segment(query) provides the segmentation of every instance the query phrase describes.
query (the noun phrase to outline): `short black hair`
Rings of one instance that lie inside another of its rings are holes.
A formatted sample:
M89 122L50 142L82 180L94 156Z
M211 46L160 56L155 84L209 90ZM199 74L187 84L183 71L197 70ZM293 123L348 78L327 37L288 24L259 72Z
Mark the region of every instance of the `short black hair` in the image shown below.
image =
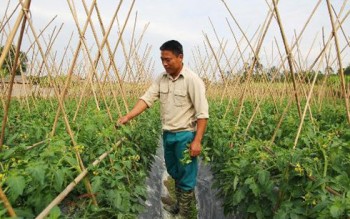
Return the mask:
M183 55L183 48L182 46L178 41L174 40L170 40L164 43L163 44L160 48L161 51L166 50L171 51L177 56L181 54Z

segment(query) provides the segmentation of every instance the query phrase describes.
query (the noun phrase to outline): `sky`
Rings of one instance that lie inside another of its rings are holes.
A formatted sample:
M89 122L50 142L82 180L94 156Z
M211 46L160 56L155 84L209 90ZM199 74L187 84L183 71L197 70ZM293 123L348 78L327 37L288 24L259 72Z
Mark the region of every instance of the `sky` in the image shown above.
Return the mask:
M220 47L208 18L210 18L221 40L227 41L226 53L230 54L235 48L235 42L226 20L228 20L237 38L242 39L242 34L236 25L222 0L179 0L175 1L163 0L136 0L124 34L124 39L127 44L131 44L131 35L136 14L137 16L135 39L139 38L145 26L150 23L143 38L142 49L147 45L152 46L151 56L155 63L155 72L163 71L159 56L159 48L162 43L173 38L184 44L185 64L194 65L193 53L195 55L198 47L205 54L204 44L205 40L203 33L207 34L210 41L214 48ZM46 35L52 32L54 27L58 28L63 22L63 26L55 42L54 49L59 54L63 54L63 50L73 30L75 33L72 43L74 49L78 41L77 28L69 8L67 1L32 0L31 11L33 21L38 33L56 14L57 17L47 30ZM233 1L226 0L227 5L235 18L250 40L258 28L263 25L268 12L267 1L271 4L272 0L253 0L245 1L241 0ZM301 39L299 47L304 56L310 52L308 63L312 62L321 49L322 37L322 28L327 39L331 30L330 21L325 0L323 0ZM281 0L278 6L286 35L290 45L295 38L295 34L299 33L316 4L318 0L295 0L291 1ZM265 39L260 57L264 65L274 65L277 61L277 51L273 41L276 39L282 52L284 52L279 29L277 23L273 20ZM120 1L98 0L97 3L101 12L105 26L108 26ZM117 16L122 26L132 2L131 0L124 0ZM78 12L78 17L81 29L86 18L82 5L82 1L74 1ZM115 44L118 37L118 30L114 27L109 38L111 45ZM8 0L0 0L0 5L5 6L0 8L0 19L3 18ZM345 34L349 40L350 22L348 18L343 25ZM344 1L334 0L332 4L338 13ZM346 66L350 59L349 48L343 53L343 60ZM94 41L90 30L86 37L89 45L94 45ZM340 47L346 46L343 34L339 31ZM8 12L13 10L18 1L12 0ZM350 10L350 5L347 1L342 17ZM94 24L98 27L97 15L93 15L92 19ZM0 43L3 45L6 40L1 33ZM11 27L16 17L16 13L9 23ZM102 31L97 31L101 41L102 39ZM92 0L86 0L88 8L91 4ZM316 36L316 39L312 49L309 49ZM241 40L242 47L247 43ZM24 42L25 46L31 43Z

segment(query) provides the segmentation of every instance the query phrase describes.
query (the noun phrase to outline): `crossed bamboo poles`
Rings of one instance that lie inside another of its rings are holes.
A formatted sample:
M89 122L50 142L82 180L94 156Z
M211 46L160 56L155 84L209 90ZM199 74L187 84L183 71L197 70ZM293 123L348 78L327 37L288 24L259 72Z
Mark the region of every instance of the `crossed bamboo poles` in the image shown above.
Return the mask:
M0 59L2 65L15 37L21 22L22 24L20 35L18 41L15 60L12 60L13 65L10 84L7 90L8 100L3 106L5 110L4 115L0 143L0 152L2 148L12 92L13 80L18 62L19 53L27 21L29 25L27 32L27 37L30 41L31 45L27 52L33 58L29 68L30 72L39 71L38 77L45 72L48 78L49 86L52 88L54 97L58 102L58 106L55 121L52 128L51 137L55 134L55 131L59 117L63 118L67 133L70 137L71 141L73 147L77 145L65 108L65 99L73 96L68 96L67 91L75 89L71 82L74 71L82 66L91 66L85 75L88 79L84 86L84 91L79 94L79 101L73 122L78 114L81 103L81 97L85 96L88 89L92 90L97 109L99 109L100 101L97 94L98 91L106 108L110 120L113 124L115 118L112 118L110 107L114 105L118 108L118 114L121 115L121 110L117 99L117 95L122 98L125 110L128 111L128 106L122 80L120 76L119 70L114 60L119 45L122 44L124 51L129 49L129 54L125 56L125 62L129 64L125 70L124 75L130 74L135 65L137 70L142 70L142 76L133 75L133 77L127 76L130 81L137 76L138 81L142 78L149 76L145 71L152 70L152 61L149 57L151 47L147 46L142 56L139 55L143 37L148 25L144 29L139 39L134 38L137 16L135 18L133 31L132 42L129 48L123 40L123 34L134 6L135 0L130 4L127 17L120 27L118 21L119 31L116 46L112 48L108 38L114 23L118 20L117 16L123 1L119 1L112 19L107 29L103 24L96 0L92 2L90 8L87 7L85 0L81 0L87 17L82 30L78 21L75 6L73 1L67 0L69 6L80 38L77 47L73 52L70 44L73 34L72 34L59 66L56 65L57 60L56 53L52 53L52 47L60 32L62 25L56 32L56 27L47 40L42 34L44 30L38 34L29 15L29 10L30 0L24 2L20 2L10 16L7 16L7 7L1 28L3 30L10 18L14 15L16 10L21 7L17 20L9 35L6 34L7 41ZM97 202L91 188L90 182L85 176L87 171L84 165L78 150L74 150L81 171L85 174L83 178L87 190L91 195L93 203L97 206ZM85 39L85 33L89 27L94 35L95 42L98 48L98 52L94 60L92 58L92 51L88 46ZM70 50L74 56L69 65L69 69L65 81L61 82L54 79L62 74L65 61L65 56ZM103 34L103 40L99 42L91 16L95 11L99 20L99 25ZM4 204L10 216L16 216L14 211L6 196L0 187L0 197ZM112 93L114 103L108 105L106 92ZM103 66L103 74L98 75L98 65L102 62ZM79 52L83 52L84 60L78 60ZM51 103L52 107L51 97L52 93L50 92L45 96ZM29 149L33 148L47 141L47 139L28 148ZM107 60L104 56L107 47L109 62L107 65ZM46 215L50 209L46 209L47 212L43 212L39 218ZM29 31L33 34L34 40L30 39ZM28 101L26 101L28 110L30 110ZM112 149L104 154L104 158ZM137 62L130 62L133 58ZM29 95L26 93L25 98L27 99ZM78 98L75 94L72 98ZM31 97L35 100L36 96ZM119 91L118 95L115 90Z
M259 107L264 98L259 95L260 100L257 100L257 91L246 89L252 85L249 82L250 76L256 63L259 58L259 54L263 39L264 34L268 29L269 25L264 26L273 15L279 26L285 47L286 57L282 55L277 43L276 44L280 54L280 65L275 72L279 72L283 68L286 72L285 61L288 60L289 72L292 78L292 93L294 94L300 120L300 123L295 140L294 147L296 147L307 112L309 112L311 120L313 120L310 105L310 101L316 101L312 98L318 71L321 67L324 59L327 59L326 51L331 47L332 34L326 42L316 59L307 70L309 71L316 69L315 77L311 82L305 83L305 79L302 75L297 74L298 79L293 72L298 72L302 71L302 65L305 68L307 57L301 62L302 56L300 52L299 43L304 32L317 9L322 2L319 0L315 6L299 35L295 34L295 40L291 47L288 44L280 17L276 1L272 1L273 5L268 4L270 9L270 13L264 23L260 36L256 41L257 46L253 50L252 42L248 39L226 3L222 1L249 46L254 57L253 62L248 70L248 78L242 90L237 90L238 80L228 82L222 73L230 65L225 51L225 47L217 35L215 28L210 20L218 45L219 44L217 53L212 45L214 41L210 41L206 33L203 33L207 44L210 48L211 53L204 57L198 52L194 62L201 64L206 63L207 66L211 66L211 70L205 70L203 77L208 78L213 73L218 72L222 81L224 87L221 96L221 101L226 94L228 84L233 85L229 88L235 91L239 91L240 95L239 105L234 112L236 116L238 111L237 126L240 121L241 112L243 111L243 104L247 91L252 92L255 99L256 105L245 132L247 132L250 126L259 110ZM331 21L334 27L334 34L338 29L342 29L342 25L348 16L348 12L341 20L339 16L343 11L346 2L345 1L338 16L334 11L337 21ZM273 87L274 77L271 81L264 80L263 82L267 83L267 89L276 107L277 102L273 91ZM342 90L347 114L349 114L348 99L348 94L345 88L344 78L340 78L342 85ZM341 52L349 46L347 45L342 49L338 47L339 54L336 60L341 60ZM300 103L300 99L306 99L304 110L301 109ZM275 132L276 133L286 113L281 117ZM298 62L293 58L293 50L296 50ZM239 56L243 57L242 52L239 48L239 44L236 43L239 52ZM236 42L237 41L229 22L228 24ZM233 68L229 68L230 72L238 72ZM266 73L262 72L261 73L266 79ZM195 67L199 70L205 68L201 67ZM288 109L291 103L287 103ZM230 106L228 104L226 114ZM342 35L346 36L344 30ZM328 60L328 66L330 66L330 61ZM222 62L222 57L226 58ZM225 66L221 67L223 62ZM324 84L327 78L322 82ZM208 90L212 89L210 85ZM285 86L289 86L285 82ZM324 89L323 85L320 89ZM241 58L244 64L244 59ZM275 134L272 139L274 140ZM230 97L233 95L229 94ZM231 97L229 101L231 102Z
M299 120L299 125L292 149L296 148L306 116L309 111L311 121L313 121L311 106L311 101L316 101L313 97L315 88L315 84L319 70L322 66L324 60L326 60L326 67L331 66L337 60L340 71L339 75L341 83L341 89L345 103L346 114L348 122L350 125L349 106L349 91L346 90L342 64L342 60L341 53L347 48L349 48L349 42L343 29L342 25L348 16L349 12L341 19L339 18L345 7L346 1L344 3L338 15L328 0L326 1L332 28L332 32L327 41L323 38L323 45L319 54L313 63L308 68L306 64L310 51L304 61L302 61L302 56L299 45L302 36L305 30L321 2L320 0L317 3L299 35L295 31L295 36L294 43L290 47L286 37L276 1L272 0L272 6L266 1L269 7L270 11L263 25L260 36L256 41L256 46L252 46L252 41L249 41L227 4L223 2L231 17L237 26L250 48L253 55L253 61L249 68L243 65L244 70L248 73L242 89L238 90L238 86L241 76L236 76L234 81L229 81L223 74L225 68L229 67L229 72L237 72L235 68L231 68L225 50L226 45L223 46L222 42L217 35L214 25L210 22L218 44L219 44L217 53L205 32L204 35L207 44L210 48L211 53L204 57L198 52L195 59L196 63L213 62L213 64L206 64L210 66L216 66L210 71L218 72L222 80L222 86L221 103L227 91L227 86L230 84L233 93L239 93L234 96L239 97L239 102L234 113L237 117L236 128L239 124L244 105L244 101L247 100L246 93L252 91L252 96L255 101L255 107L245 130L246 135L250 127L260 110L259 107L265 97L258 93L262 90L256 88L252 88L252 83L249 82L255 66L258 62L265 33L268 29L272 16L277 21L281 34L286 56L283 56L276 41L277 46L280 58L280 65L277 69L276 74L282 67L286 73L285 61L287 61L292 81L292 88L291 92L294 96L294 102L298 110ZM293 102L293 98L288 95L278 99L284 100L286 96L288 101L281 114L274 132L271 138L271 144L275 141L276 135ZM277 111L275 96L273 88L275 78L278 74L272 75L272 79L266 81L266 72L258 69L262 75L264 84L267 84L267 91L273 100ZM304 76L294 73L303 71L303 67L308 71L315 69L316 73L310 82L305 82ZM338 29L341 29L347 45L342 49L339 45L337 34ZM237 50L243 63L246 63L243 57L242 51L229 22L228 24L235 40ZM332 63L330 60L330 51L332 43L333 38L337 57ZM229 101L224 117L227 114L231 104L233 95L229 93ZM324 93L324 86L327 79L327 74L323 81L320 90ZM331 193L335 195L340 195L331 188L325 188ZM300 103L302 99L306 100L303 110ZM208 78L207 69L202 77ZM319 104L322 100L321 95L319 92ZM283 83L288 90L289 83ZM213 56L215 61L211 61ZM294 57L298 57L297 61ZM224 56L224 61L221 60ZM221 66L224 62L224 67Z
M70 62L70 67L68 77L65 82L63 90L58 90L59 85L52 78L60 74L64 61L64 57L58 67L48 62L55 63L56 58L50 50L56 38L53 33L43 47L39 41L40 35L36 35L33 44L33 57L43 56L41 61L35 60L38 64L40 71L46 71L49 76L49 84L53 87L55 96L59 102L56 115L58 120L60 113L65 121L67 131L71 137L74 146L74 136L69 127L69 122L64 109L64 101L66 97L66 91L75 89L71 84L74 69L84 65L83 63L89 63L88 74L84 86L84 91L80 93L76 112L73 121L78 113L84 97L89 88L93 94L97 109L101 103L99 97L101 96L103 104L105 104L109 118L113 121L106 99L106 88L110 89L114 100L113 104L117 107L119 114L121 110L113 88L113 79L117 77L117 89L122 96L125 109L128 110L121 78L131 80L138 81L131 67L136 61L137 71L148 72L144 69L149 70L153 68L149 56L150 47L146 48L141 58L138 54L141 43L142 35L138 41L131 40L129 52L123 38L123 32L128 18L120 29L117 45L113 51L108 42L108 33L111 29L104 30L104 26L100 17L98 8L94 1L88 11L84 0L82 0L87 18L83 29L81 31L79 22L75 19L80 38L79 45L73 54L74 61ZM295 34L294 43L290 47L283 30L283 23L280 18L277 3L273 0L269 13L260 29L260 34L256 39L253 35L250 41L225 3L225 5L235 23L239 28L243 36L239 41L235 36L233 29L228 20L227 22L236 44L236 50L230 54L226 53L227 41L219 38L211 21L219 47L216 51L208 37L204 32L205 40L204 45L207 55L203 58L199 48L195 56L196 68L203 73L203 76L215 81L217 71L219 68L220 76L224 84L224 88L221 94L221 102L228 91L238 91L240 98L240 102L234 113L238 116L237 127L244 109L244 101L248 99L248 95L252 96L256 104L252 115L245 130L246 133L260 111L259 107L263 100L258 94L259 90L251 86L251 77L255 67L259 62L259 54L261 53L265 35L269 28L269 24L274 16L280 28L286 55L284 56L280 50L278 43L275 44L279 55L280 65L270 81L267 80L266 73L260 69L263 78L262 82L267 83L267 91L273 100L276 110L278 98L274 94L272 83L280 70L287 71L284 61L288 61L289 71L292 75L292 89L300 120L300 123L293 147L296 147L307 112L312 116L310 101L316 101L312 99L317 73L311 83L304 85L300 83L306 80L300 75L295 79L293 72L301 71L306 62L307 58L303 61L299 46L303 32L321 1L318 2L299 35ZM309 67L309 71L315 67L319 70L325 58L329 67L336 61L342 67L341 54L348 46L347 44L342 50L339 45L337 33L339 28L346 37L342 25L348 16L349 12L340 19L344 6L338 16L327 0L327 4L333 31L327 41L324 40L322 48L316 60ZM243 89L239 90L239 76L231 82L223 72L229 68L233 73L241 60L242 66L247 73L247 78L243 85ZM85 30L89 26L94 33L94 39L99 51L95 59L90 56L92 52L84 40ZM121 76L119 70L113 60L119 44L121 44L126 62ZM277 132L293 101L290 95L283 93L281 100L287 97L288 101L281 115L271 140L273 143ZM97 13L104 38L101 44L97 37L91 19L93 11ZM343 75L339 73L346 108L348 122L350 122L348 96ZM101 84L101 76L97 75L99 62L103 64L103 69L106 73L103 78L103 82L109 82ZM330 52L332 38L334 40L337 56L332 62ZM249 60L245 60L243 53L248 50L253 57L253 62L249 66ZM13 32L17 33L21 20L15 24L8 39L14 38ZM72 1L67 1L70 7L73 18L76 18L76 10ZM109 65L103 55L103 48L107 48L110 61ZM306 98L304 110L301 109L300 98ZM86 60L78 61L78 55L82 51ZM283 85L285 91L290 91L289 84L285 81ZM240 43L245 40L247 45L244 49L240 48ZM22 19L27 18L28 14L26 10L23 10ZM235 63L231 64L235 55L240 57ZM52 135L55 133L56 121L52 130ZM31 30L36 32L33 26L29 21ZM209 90L216 86L209 83ZM224 67L220 66L223 58L225 63ZM146 62L147 59L149 62L148 66L141 64ZM232 102L227 105L227 114ZM6 198L2 192L1 199ZM67 45L66 52L71 48ZM233 96L230 92L230 102ZM6 108L10 105L3 103ZM48 49L44 53L44 46ZM292 57L299 57L297 61ZM10 213L10 206L6 206ZM115 75L110 75L110 70ZM97 90L95 85L97 81ZM76 158L79 159L79 153ZM333 17L333 12L336 18Z

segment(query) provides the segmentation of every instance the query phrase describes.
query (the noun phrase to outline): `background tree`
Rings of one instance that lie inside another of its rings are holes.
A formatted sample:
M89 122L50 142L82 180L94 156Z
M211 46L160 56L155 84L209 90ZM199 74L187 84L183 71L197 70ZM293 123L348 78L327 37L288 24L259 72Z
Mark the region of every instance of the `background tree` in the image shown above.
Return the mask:
M16 51L16 47L13 45L11 45L10 51L6 57L4 62L0 69L0 76L6 77L11 71L15 57ZM20 51L19 61L20 63L16 70L16 75L20 75L22 70L24 72L25 72L27 68L27 62L28 60L26 55L24 52ZM0 49L0 55L2 54L4 47L5 46L1 46Z
M350 75L350 63L344 70L344 74L346 75Z

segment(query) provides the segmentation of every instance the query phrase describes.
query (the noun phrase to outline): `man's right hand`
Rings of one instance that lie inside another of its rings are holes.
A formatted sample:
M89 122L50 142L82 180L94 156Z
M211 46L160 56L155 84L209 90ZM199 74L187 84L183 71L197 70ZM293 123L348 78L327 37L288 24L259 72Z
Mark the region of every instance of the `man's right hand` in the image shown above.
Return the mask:
M124 116L120 117L115 125L117 129L120 125L124 125L125 124L135 117L141 113L145 110L147 109L147 103L140 99L136 104L132 110Z
M124 116L119 118L116 125L118 126L119 125L123 125L127 123L130 119L127 115Z

